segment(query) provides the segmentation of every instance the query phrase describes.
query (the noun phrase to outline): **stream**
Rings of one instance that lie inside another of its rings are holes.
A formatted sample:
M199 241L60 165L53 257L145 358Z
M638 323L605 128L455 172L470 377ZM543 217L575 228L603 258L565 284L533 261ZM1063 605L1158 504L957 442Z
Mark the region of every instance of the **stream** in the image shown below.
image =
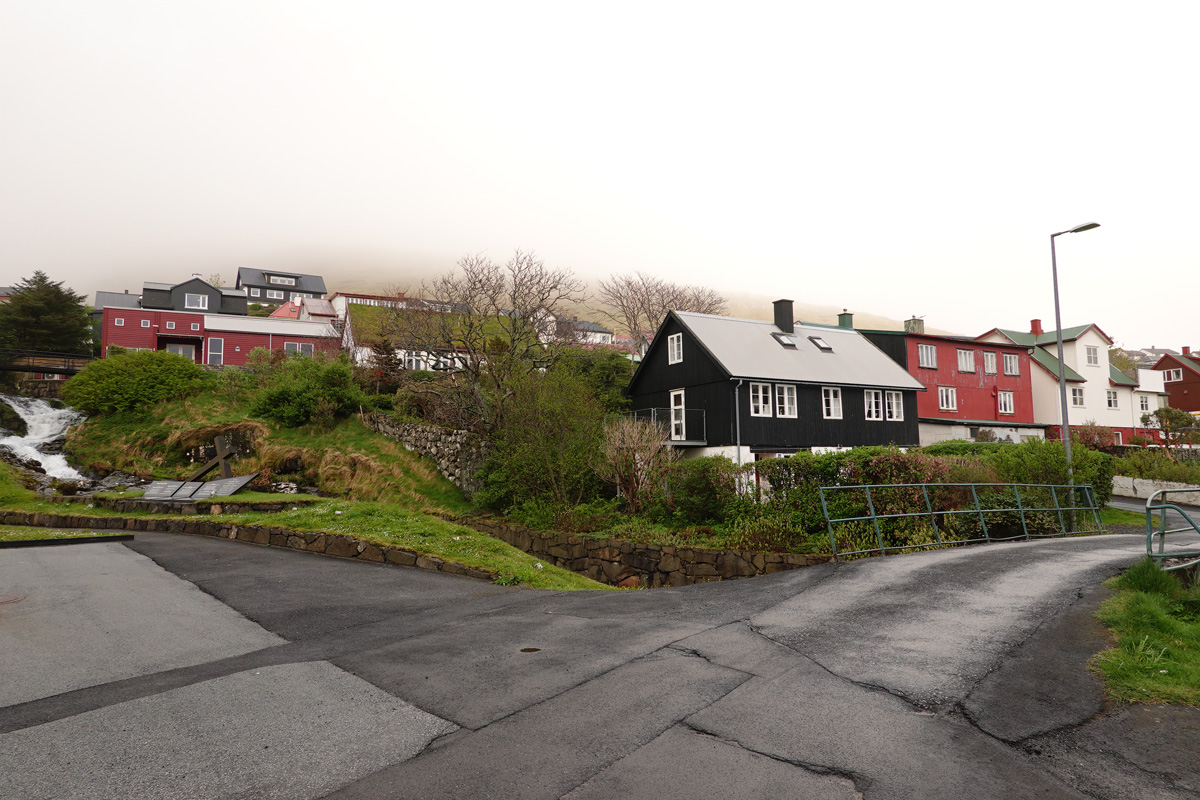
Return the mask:
M27 423L27 434L23 437L13 435L0 439L0 445L10 450L22 458L39 463L50 477L68 480L85 480L84 476L68 465L65 456L60 453L46 453L42 450L46 445L62 442L69 427L85 420L85 416L74 409L67 407L56 409L42 399L0 395L0 400L9 405Z

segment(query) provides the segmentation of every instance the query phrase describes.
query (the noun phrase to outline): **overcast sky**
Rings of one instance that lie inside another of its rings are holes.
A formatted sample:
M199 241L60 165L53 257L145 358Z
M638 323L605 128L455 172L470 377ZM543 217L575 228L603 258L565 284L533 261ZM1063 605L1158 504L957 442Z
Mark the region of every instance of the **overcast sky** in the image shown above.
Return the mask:
M1198 87L1200 2L739 2L405 2L0 0L0 285L41 270L87 294L218 273L232 284L238 265L322 273L330 290L411 284L477 250L501 260L519 246L588 278L640 270L673 280L893 317L924 316L930 326L973 336L995 326L1023 328L1036 316L1053 326L1049 234L1095 219L1101 228L1057 239L1064 325L1094 322L1127 347L1196 344Z

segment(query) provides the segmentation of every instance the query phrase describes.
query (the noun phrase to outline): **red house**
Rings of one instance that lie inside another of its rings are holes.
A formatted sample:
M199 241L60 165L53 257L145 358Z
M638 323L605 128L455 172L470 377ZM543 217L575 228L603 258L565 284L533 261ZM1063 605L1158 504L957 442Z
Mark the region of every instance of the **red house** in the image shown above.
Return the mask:
M1154 364L1153 369L1163 373L1164 388L1168 394L1169 406L1195 413L1200 413L1200 355L1193 354L1189 346L1184 346L1180 355L1168 354L1164 355Z
M975 439L982 431L990 431L997 439L1017 442L1029 438L1045 438L1045 426L1035 423L1031 382L1031 359L1027 348L1011 344L983 343L971 338L925 334L923 320L915 319L907 321L905 331L860 331L927 388L917 396L920 443L924 445L951 439Z

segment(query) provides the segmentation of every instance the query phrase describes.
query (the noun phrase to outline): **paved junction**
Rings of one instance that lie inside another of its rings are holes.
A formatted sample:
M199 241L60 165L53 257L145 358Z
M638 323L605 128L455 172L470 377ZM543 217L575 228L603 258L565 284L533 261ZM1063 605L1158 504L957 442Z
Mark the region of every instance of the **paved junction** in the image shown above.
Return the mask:
M1144 537L1125 535L994 545L832 564L748 580L637 592L549 592L496 586L463 578L198 537L140 533L133 542L0 550L0 593L26 597L0 607L0 798L572 798L1004 798L1184 798L1200 794L1200 717L1195 710L1157 707L1108 708L1084 664L1106 641L1092 614L1104 591L1098 584L1143 555Z

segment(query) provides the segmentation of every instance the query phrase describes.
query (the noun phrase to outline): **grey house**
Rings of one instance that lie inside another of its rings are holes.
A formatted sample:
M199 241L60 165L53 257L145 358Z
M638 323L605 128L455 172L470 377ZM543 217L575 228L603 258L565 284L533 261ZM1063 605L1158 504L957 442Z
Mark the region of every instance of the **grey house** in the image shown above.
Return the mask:
M144 309L183 311L214 314L247 314L247 299L243 293L235 289L215 287L198 277L194 277L189 280L175 285L150 282L144 283L140 305ZM114 295L118 300L122 297L114 293L104 293Z
M248 302L276 305L289 300L298 302L301 298L322 299L326 293L326 287L322 277L318 276L272 270L265 270L243 267L238 269L235 289L244 295Z

